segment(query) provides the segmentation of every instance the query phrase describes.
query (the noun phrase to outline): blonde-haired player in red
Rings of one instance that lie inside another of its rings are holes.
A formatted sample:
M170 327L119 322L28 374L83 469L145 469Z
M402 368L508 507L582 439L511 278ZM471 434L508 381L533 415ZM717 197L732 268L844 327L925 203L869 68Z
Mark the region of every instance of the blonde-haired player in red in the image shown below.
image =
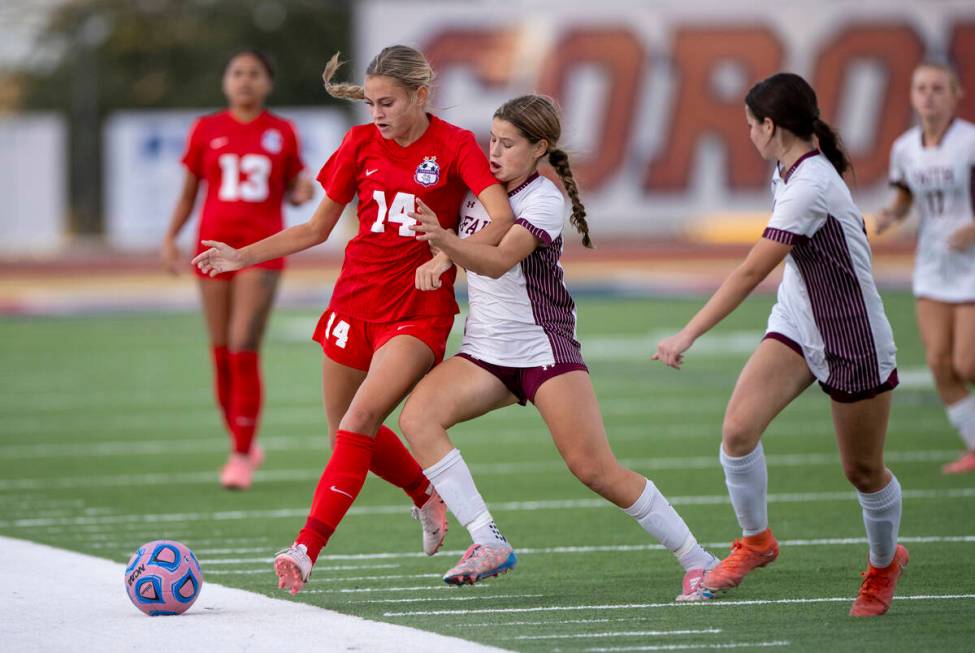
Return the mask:
M892 203L880 212L876 220L878 234L906 217L913 206L919 215L918 240L913 283L918 327L938 393L945 406L949 421L958 431L967 449L959 458L943 467L945 474L975 472L975 398L968 387L975 382L975 125L955 116L962 92L957 75L949 66L940 63L924 62L912 74L911 101L920 123L899 137L892 147L890 159L890 182L896 191Z
M399 45L385 48L368 64L364 86L330 82L338 65L338 54L329 63L323 75L327 92L336 97L366 101L373 121L352 128L317 176L326 194L310 221L238 250L223 243L207 241L211 248L194 259L202 271L214 274L301 251L326 240L348 202L358 198L359 231L346 248L342 271L313 337L324 347L323 392L330 435L334 435L334 449L314 494L309 517L292 546L276 554L274 566L281 587L295 594L303 587L320 552L359 493L369 470L410 494L424 530L424 551L430 556L440 548L446 529L446 508L396 434L382 423L418 381L442 358L457 306L453 292L454 271L444 268L442 288L424 293L413 286L417 268L431 266L432 254L428 244L415 238L413 213L420 199L444 218L444 227L455 228L461 202L469 189L483 203L494 222L476 238L496 244L514 221L506 193L494 176L472 134L425 112L434 73L423 54L412 48Z
M272 89L273 69L266 55L256 50L241 50L232 55L225 66L222 86L229 108L198 119L192 127L182 161L186 169L183 187L164 239L161 254L165 267L175 274L185 264L176 244L178 234L193 212L201 182L206 182L205 198L200 218L196 254L206 250L203 240L219 240L237 247L273 234L283 229L282 200L299 205L313 198L313 184L304 174L297 135L291 123L266 110L264 104ZM213 277L197 272L215 371L215 394L232 441L231 453L219 479L228 489L246 489L251 485L253 470L260 465L263 455L255 441L262 400L259 349L285 260L277 258L237 271L229 271Z

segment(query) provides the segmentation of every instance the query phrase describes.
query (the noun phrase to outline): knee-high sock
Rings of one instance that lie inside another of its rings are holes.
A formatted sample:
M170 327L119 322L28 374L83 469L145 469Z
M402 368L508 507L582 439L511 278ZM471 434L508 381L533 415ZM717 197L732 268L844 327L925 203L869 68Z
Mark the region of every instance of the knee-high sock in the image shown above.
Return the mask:
M211 350L212 359L214 370L214 383L215 395L228 433L232 434L230 411L232 387L232 378L230 366L229 349L225 346L213 346Z
M768 529L767 504L767 472L763 448L761 442L753 451L743 457L731 457L720 448L720 461L725 473L726 483L736 516L745 536L756 535Z
M370 471L391 484L404 490L417 507L422 507L429 497L428 490L430 485L420 466L406 448L396 433L385 425L381 425L377 433Z
M636 502L623 510L638 522L640 526L674 554L685 570L697 568L709 569L717 560L700 546L684 521L650 480L647 480L644 490Z
M317 560L318 555L360 492L367 476L374 448L374 439L368 436L348 431L339 430L336 435L335 447L316 488L308 518L295 541L306 546L313 562Z
M246 454L250 452L259 421L262 401L262 386L260 372L259 353L254 351L239 351L228 354L232 378L231 391L231 427L234 438L234 448L237 453Z
M476 487L469 469L458 450L453 449L435 464L422 470L452 513L469 531L474 542L480 544L506 543L507 541L497 527L482 497Z
M975 396L969 394L963 399L946 407L948 418L951 423L958 431L966 447L970 451L975 451Z
M874 567L881 568L889 566L893 559L898 536L902 502L900 485L893 473L890 482L882 489L873 493L858 493L868 540L870 562Z

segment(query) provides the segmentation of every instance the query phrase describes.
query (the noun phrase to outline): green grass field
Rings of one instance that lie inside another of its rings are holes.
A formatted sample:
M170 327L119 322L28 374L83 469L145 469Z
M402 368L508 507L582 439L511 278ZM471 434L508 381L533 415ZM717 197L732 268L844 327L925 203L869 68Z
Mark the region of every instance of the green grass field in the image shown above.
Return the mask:
M903 385L896 391L887 447L888 461L906 490L901 534L913 557L891 611L885 618L857 621L846 616L867 558L860 510L838 464L827 397L813 387L776 421L767 435L771 524L782 544L779 560L718 601L703 605L673 605L682 573L676 562L623 513L590 493L566 471L534 409L512 407L455 429L453 434L499 524L520 553L517 571L474 587L446 588L439 578L469 543L466 531L452 520L445 550L431 559L421 555L419 526L408 517L408 500L398 491L372 477L323 556L309 585L296 600L363 617L417 627L519 651L641 650L782 647L808 651L968 649L975 635L975 476L943 477L939 467L958 454L961 446L924 374L910 296L890 293L885 297L898 342ZM269 559L275 551L290 542L302 522L328 452L320 399L320 349L307 339L318 313L278 310L272 321L264 356L266 399L262 436L268 459L249 493L228 493L215 480L228 446L211 397L210 370L201 318L196 313L0 319L0 533L123 561L141 542L164 537L182 540L198 553L207 580L279 597ZM676 372L647 360L658 335L680 326L703 300L582 300L579 304L580 333L615 451L631 467L649 476L668 495L701 541L723 556L737 529L717 460L722 413L737 373L763 329L772 298L759 297L750 301L689 353L684 371Z

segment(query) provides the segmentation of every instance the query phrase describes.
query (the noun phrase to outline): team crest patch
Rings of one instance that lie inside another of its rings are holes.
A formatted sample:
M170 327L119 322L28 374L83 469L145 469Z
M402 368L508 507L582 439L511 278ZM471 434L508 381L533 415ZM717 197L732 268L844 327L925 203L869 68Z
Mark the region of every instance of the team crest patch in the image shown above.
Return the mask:
M280 132L276 129L268 129L262 134L261 144L263 148L270 153L275 154L281 151L283 143L283 138Z
M429 157L424 157L422 163L418 165L414 177L416 182L425 187L429 187L434 185L440 180L440 167L436 160L436 155Z

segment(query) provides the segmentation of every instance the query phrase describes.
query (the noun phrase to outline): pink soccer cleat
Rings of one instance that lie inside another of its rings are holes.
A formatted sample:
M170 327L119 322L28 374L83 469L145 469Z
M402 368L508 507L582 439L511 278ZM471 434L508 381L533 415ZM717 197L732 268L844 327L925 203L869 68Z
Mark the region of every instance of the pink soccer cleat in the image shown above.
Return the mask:
M226 489L237 490L248 490L252 484L253 468L250 455L232 452L227 462L221 471L220 478L221 485Z
M445 583L453 585L473 584L478 581L505 573L514 568L517 562L517 558L511 545L498 543L500 544L474 544L469 547L456 566L449 570L443 577Z
M709 600L715 597L714 592L703 585L702 581L707 570L701 568L687 570L684 576L682 584L682 592L675 599L676 602L696 602Z
M957 474L975 472L975 451L968 451L956 460L941 467L944 474Z
M249 459L251 464L251 468L255 471L261 467L264 461L265 457L264 451L258 444L254 443L251 447L249 454Z
M448 529L446 516L447 509L445 504L435 489L431 489L431 494L422 507L412 507L412 517L420 522L423 533L422 548L424 553L429 556L434 555L442 546Z
M901 545L896 545L894 558L890 565L884 568L877 568L868 563L868 571L861 573L864 578L857 597L850 611L850 616L861 617L880 616L887 612L892 601L897 582L909 560L909 554L907 549Z
M279 551L274 557L274 569L278 579L278 588L288 590L292 596L297 594L308 580L312 569L313 563L307 553L307 547L303 544L293 544L289 548Z

